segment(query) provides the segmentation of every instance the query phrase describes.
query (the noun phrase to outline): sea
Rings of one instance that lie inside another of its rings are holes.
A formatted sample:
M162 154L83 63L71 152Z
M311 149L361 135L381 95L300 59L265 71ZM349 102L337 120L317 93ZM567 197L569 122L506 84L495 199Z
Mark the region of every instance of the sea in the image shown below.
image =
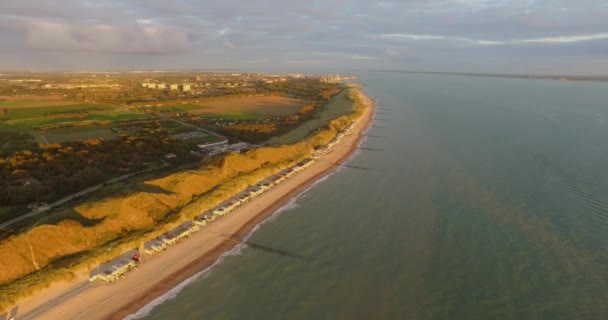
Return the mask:
M218 261L127 319L541 319L608 319L608 83L385 72L366 72L358 75L364 91L378 101L374 121L356 153L347 162L349 166L332 173L284 206L249 235L250 242L294 254L290 256L242 245L227 253Z

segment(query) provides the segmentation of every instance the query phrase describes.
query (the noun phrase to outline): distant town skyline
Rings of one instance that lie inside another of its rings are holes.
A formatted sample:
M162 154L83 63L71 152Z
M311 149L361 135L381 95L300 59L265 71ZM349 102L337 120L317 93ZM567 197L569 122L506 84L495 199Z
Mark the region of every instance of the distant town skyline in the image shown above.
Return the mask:
M597 0L429 0L374 1L358 0L291 1L271 0L244 1L144 0L73 0L51 1L27 0L1 0L0 8L0 71L201 70L228 70L310 72L374 69L490 73L584 74L608 75L608 2Z

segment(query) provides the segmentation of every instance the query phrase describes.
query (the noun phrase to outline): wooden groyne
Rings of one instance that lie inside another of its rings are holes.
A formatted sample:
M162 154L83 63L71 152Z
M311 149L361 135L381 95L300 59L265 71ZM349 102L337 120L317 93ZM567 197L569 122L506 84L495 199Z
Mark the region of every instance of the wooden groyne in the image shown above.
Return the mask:
M258 249L277 254L294 258L304 261L309 262L313 259L301 255L278 249L256 243L231 236L227 236L226 239L233 242L238 243L246 244L248 246L252 248Z

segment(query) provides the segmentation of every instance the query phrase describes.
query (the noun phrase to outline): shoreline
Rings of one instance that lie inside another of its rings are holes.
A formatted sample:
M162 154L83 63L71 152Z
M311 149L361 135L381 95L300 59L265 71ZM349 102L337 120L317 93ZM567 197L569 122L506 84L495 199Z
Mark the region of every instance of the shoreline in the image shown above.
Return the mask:
M162 254L144 258L146 262L118 282L112 284L82 283L77 280L65 288L65 284L54 289L59 292L46 301L43 297L36 299L36 295L21 302L31 302L34 306L20 315L18 319L65 319L66 315L75 318L100 319L122 319L139 311L154 300L162 296L183 282L213 265L225 253L236 247L237 243L227 240L222 236L227 234L242 239L253 231L256 226L271 216L291 200L305 191L322 178L331 174L356 152L365 132L370 126L375 109L375 101L359 90L365 108L362 116L357 120L355 130L347 136L329 153L321 156L315 164L286 181L281 185L246 204L229 215L207 226L189 239Z

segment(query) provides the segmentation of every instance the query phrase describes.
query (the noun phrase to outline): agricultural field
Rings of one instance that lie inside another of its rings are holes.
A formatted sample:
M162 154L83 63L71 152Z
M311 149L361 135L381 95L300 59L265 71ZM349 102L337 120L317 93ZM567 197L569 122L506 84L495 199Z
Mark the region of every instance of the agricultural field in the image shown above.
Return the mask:
M5 100L0 101L0 131L7 132L19 131L28 133L34 136L38 142L47 142L51 143L96 138L112 138L116 135L110 130L110 124L116 121L134 119L147 118L147 115L123 110L110 106L90 104L77 104L61 100L60 97L31 97L21 100L17 98L9 99L0 98ZM46 98L50 100L42 100Z
M171 108L185 111L205 117L221 117L231 119L247 120L264 118L270 116L280 116L294 114L302 107L310 102L303 100L280 96L254 96L252 97L243 97L213 98L201 100L197 103L193 103L167 106L162 108Z
M117 136L111 129L110 126L96 125L89 125L91 126L72 127L53 129L47 130L41 133L49 143L59 143L63 142L97 138L106 139L111 139Z
M114 106L86 103L78 103L70 101L65 101L62 96L0 96L0 121L17 126L31 127L43 124L49 124L63 122L75 122L89 120L110 120L112 121L146 117L140 114L120 109Z
M51 101L29 100L5 101L0 101L0 108L16 109L23 108L51 107L56 106L62 106L76 104L78 104L74 102L62 101Z
M9 121L40 118L79 118L94 114L101 114L107 112L114 111L113 107L95 105L85 104L75 104L71 105L46 106L42 107L20 107L16 108L8 106L6 107L1 107L3 112L3 118Z
M33 96L0 96L0 108L20 108L41 107L60 106L65 105L78 104L75 102L65 101L63 97L58 95L50 96Z

